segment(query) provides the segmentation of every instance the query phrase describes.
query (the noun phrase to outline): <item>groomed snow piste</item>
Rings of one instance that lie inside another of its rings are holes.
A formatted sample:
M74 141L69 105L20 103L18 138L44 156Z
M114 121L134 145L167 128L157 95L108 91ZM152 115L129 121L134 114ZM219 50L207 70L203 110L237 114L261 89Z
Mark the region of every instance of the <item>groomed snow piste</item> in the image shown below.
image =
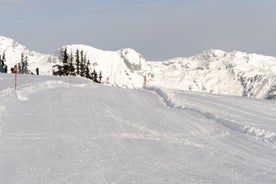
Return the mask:
M152 87L134 90L118 88L94 84L90 81L75 77L69 84L69 78L25 75L18 75L18 87L16 92L13 88L13 74L0 74L0 184L20 184L103 183L231 183L276 183L276 105L274 101L228 96L211 95L184 91L168 90Z

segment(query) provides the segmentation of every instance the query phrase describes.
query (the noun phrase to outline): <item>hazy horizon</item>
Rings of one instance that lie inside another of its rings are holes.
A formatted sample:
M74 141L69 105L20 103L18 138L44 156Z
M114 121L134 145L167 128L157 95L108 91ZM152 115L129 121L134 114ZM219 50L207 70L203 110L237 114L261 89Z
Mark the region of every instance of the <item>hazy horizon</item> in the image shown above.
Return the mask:
M175 0L171 1L165 0L156 1L152 0L144 1L108 0L102 1L96 0L92 1L86 0L62 0L58 1L48 0L39 1L31 0L0 0L0 15L2 24L0 34L4 36L9 37L24 45L30 49L41 53L50 54L63 45L72 44L83 44L104 50L118 50L122 48L131 48L142 54L149 60L164 60L169 58L193 56L205 50L212 49L218 49L226 51L230 51L237 50L249 53L255 53L272 56L276 56L276 24L273 17L276 17L276 2L271 0L242 0L238 1L222 0Z

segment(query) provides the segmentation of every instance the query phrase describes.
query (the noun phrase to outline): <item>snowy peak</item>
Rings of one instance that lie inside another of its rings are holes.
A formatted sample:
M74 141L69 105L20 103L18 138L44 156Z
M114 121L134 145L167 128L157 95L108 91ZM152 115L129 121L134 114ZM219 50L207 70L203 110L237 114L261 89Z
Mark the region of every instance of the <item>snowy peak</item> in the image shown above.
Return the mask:
M16 53L14 54L21 53L19 54L23 53L26 54L30 56L32 56L40 54L40 53L32 51L31 52L28 48L12 39L7 37L0 36L0 52L1 54L5 53ZM9 54L6 55L9 56Z
M199 60L207 60L205 61L213 60L217 58L221 58L226 56L227 53L221 50L209 49L210 50L202 51L204 52L200 54L192 57L188 57L192 60L196 59L195 58Z
M41 74L45 74L49 75L52 71L48 69L53 65L52 61L54 60L50 55L42 54L34 51L30 51L29 49L21 44L10 38L0 36L0 55L6 54L5 55L6 59L6 63L8 67L8 69L12 68L14 65L18 64L21 60L21 54L23 54L28 57L29 66L31 71L31 72L35 73L35 68L37 67L41 68Z
M0 47L3 52L9 50L9 49L13 50L28 51L30 52L26 47L20 44L14 40L10 38L2 36L0 36Z
M140 70L142 69L142 65L145 65L146 62L142 55L136 52L135 50L131 49L127 48L129 49L124 49L120 50L120 54L128 68L132 70Z

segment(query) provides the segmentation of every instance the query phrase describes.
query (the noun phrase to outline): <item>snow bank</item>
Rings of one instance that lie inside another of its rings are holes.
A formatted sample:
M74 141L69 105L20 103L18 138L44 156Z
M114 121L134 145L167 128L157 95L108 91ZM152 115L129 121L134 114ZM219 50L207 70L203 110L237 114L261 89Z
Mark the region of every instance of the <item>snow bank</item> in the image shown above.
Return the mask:
M160 96L163 101L168 107L173 108L183 108L184 110L184 107L183 106L179 106L172 102L172 101L164 91L165 90L157 87L151 86L144 86L143 89L154 92Z
M276 146L276 134L273 132L268 131L259 129L254 127L246 126L244 126L244 123L241 123L234 120L230 120L223 117L221 117L216 114L212 112L206 111L204 111L199 108L185 106L182 104L177 103L177 100L169 97L168 92L164 89L152 86L144 86L143 90L144 89L155 93L163 100L164 104L170 108L174 108L192 111L200 114L207 118L216 122L230 129L246 135L252 136L255 138L264 142L272 144Z
M17 96L19 100L23 101L27 101L29 95L34 93L37 92L48 89L51 89L59 87L67 87L70 85L67 83L65 83L61 81L44 81L46 82L41 82L37 83L29 84L26 86L22 86L17 90L16 91Z
M0 99L1 97L12 96L13 92L14 94L14 89L10 88L6 88L8 89L1 90L0 93Z
M169 98L167 94L161 88L155 87L144 87L144 89L155 92L155 93L159 95L167 106L171 108L175 108L179 109L188 110L198 113L206 117L207 118L215 121L233 130L242 132L244 128L236 122L232 120L228 120L221 117L219 117L215 114L211 112L201 110L200 108L191 107L185 106L181 104L175 103L177 102L173 99Z
M37 92L50 89L63 87L66 88L74 86L83 87L87 85L88 84L72 84L61 81L47 81L43 82L39 82L26 85L20 86L20 87L16 92L18 99L22 101L27 101L29 95Z

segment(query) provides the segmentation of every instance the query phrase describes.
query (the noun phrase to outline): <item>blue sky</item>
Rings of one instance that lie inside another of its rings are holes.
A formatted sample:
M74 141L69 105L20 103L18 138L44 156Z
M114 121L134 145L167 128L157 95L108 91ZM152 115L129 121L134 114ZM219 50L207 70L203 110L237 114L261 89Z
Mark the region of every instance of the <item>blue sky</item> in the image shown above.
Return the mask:
M192 56L210 48L221 49L226 51L239 50L251 53L255 53L276 56L276 0L158 0L45 0L0 0L0 19L1 23L0 30L1 35L10 37L23 44L33 50L45 53L53 53L57 48L66 44L86 44L104 50L117 50L123 48L133 48L145 56L148 60L160 60L182 56Z

